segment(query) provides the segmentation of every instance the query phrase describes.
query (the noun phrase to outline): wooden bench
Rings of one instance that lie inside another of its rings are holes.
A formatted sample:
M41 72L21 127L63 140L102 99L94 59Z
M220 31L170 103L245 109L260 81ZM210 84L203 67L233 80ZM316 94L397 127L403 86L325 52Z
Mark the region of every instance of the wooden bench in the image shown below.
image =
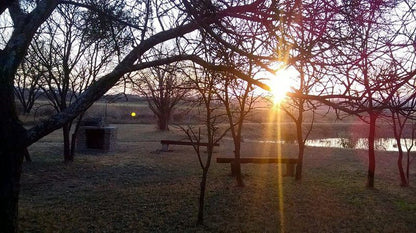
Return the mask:
M265 164L276 163L285 163L286 165L286 174L283 176L294 176L295 174L295 164L299 163L298 162L298 159L292 158L279 158L281 159L274 157L244 157L240 158L240 164L247 163ZM218 162L216 163L230 163L231 167L231 171L232 175L236 175L235 158L229 157L217 157L216 161Z
M208 143L199 142L201 143L199 143L187 141L183 141L167 140L161 140L162 147L162 151L168 151L169 145L195 145L204 146L208 146ZM215 143L214 146L219 146L219 143Z

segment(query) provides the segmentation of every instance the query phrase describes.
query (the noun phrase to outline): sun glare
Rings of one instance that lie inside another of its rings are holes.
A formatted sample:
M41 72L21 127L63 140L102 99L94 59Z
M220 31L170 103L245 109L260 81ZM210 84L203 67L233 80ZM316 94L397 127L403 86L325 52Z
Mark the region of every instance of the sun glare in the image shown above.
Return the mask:
M279 104L284 101L284 100L287 96L287 94L290 90L293 85L293 82L291 78L296 75L296 71L289 69L283 69L278 71L275 75L269 78L269 84L270 86L274 104Z

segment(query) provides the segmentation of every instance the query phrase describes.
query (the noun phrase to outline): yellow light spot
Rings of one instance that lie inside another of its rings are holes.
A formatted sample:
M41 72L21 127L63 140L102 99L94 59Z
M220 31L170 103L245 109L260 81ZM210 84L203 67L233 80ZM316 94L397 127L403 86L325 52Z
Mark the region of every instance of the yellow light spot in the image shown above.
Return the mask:
M294 71L290 69L281 69L272 77L270 77L269 82L269 84L271 88L271 92L273 97L273 101L275 105L280 103L284 101L287 96L287 94L290 90L293 85L293 80L290 78L297 74Z
M131 112L131 116L134 117L136 116L136 113L135 112Z

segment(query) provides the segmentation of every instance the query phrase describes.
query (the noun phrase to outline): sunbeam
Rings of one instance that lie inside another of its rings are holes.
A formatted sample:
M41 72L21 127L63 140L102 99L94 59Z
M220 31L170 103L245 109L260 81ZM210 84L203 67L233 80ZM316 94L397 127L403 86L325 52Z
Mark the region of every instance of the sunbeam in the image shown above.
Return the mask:
M284 207L282 177L283 177L282 170L281 160L282 156L281 139L281 112L280 103L279 101L275 107L275 112L277 116L276 119L276 124L277 130L276 135L277 140L276 147L278 159L279 160L278 167L278 190L279 202L280 222L280 232L285 232L284 211Z

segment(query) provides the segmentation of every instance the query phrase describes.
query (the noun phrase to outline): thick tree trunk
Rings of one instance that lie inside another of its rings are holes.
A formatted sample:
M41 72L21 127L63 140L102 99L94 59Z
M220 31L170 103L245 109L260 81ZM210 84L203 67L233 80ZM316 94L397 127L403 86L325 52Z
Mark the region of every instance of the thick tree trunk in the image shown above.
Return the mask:
M65 123L63 127L63 131L64 149L64 162L71 162L73 161L73 157L71 152L70 127L70 123Z
M376 121L377 117L374 113L370 113L370 126L368 140L369 147L368 150L368 157L369 157L367 182L366 186L370 188L374 188L375 168L375 135Z
M0 226L1 232L7 233L12 232L17 232L18 228L17 215L18 217L18 202L20 187L20 182L21 168L23 157L23 150L18 151L12 150L6 150L2 149L0 152L1 173L0 208Z
M0 231L8 233L11 232L17 232L18 200L20 188L20 179L23 159L26 148L21 146L25 136L25 130L17 119L16 115L4 114L6 112L0 110L3 114L0 114L0 194Z
M75 154L76 146L76 142L77 134L75 131L71 136L71 144L70 151L70 155L72 158L73 159Z
M76 148L76 144L77 140L78 132L79 127L77 126L75 129L75 130L71 136L70 154L70 156L72 159L73 162L75 154Z
M28 151L27 148L24 150L24 157L27 163L28 162L32 162L32 160Z
M169 130L168 126L169 122L169 116L164 115L166 114L161 114L158 118L158 126L159 130L163 131L167 131Z
M76 142L79 129L81 125L82 120L85 112L81 114L80 115L76 121L75 128L71 138L71 146L70 150L71 156L73 159L75 155L76 146ZM106 106L107 108L107 105Z
M0 232L17 232L18 197L19 197L21 169L24 155L27 148L23 146L26 136L26 131L18 119L16 111L14 95L13 78L18 64L12 64L14 57L5 57L0 49Z

